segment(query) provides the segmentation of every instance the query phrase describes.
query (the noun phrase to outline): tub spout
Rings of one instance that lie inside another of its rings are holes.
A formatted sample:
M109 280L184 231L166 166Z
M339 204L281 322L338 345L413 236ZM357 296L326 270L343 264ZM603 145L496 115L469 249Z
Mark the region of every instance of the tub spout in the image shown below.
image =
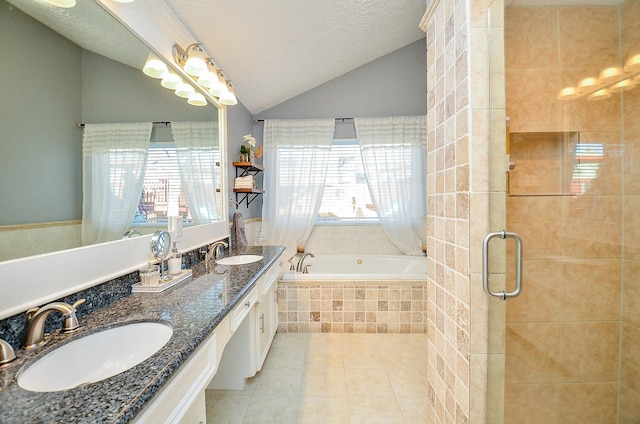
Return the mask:
M299 259L297 264L296 267L296 272L303 272L304 268L304 261L306 258L306 257L310 256L315 259L315 255L311 253L306 253Z

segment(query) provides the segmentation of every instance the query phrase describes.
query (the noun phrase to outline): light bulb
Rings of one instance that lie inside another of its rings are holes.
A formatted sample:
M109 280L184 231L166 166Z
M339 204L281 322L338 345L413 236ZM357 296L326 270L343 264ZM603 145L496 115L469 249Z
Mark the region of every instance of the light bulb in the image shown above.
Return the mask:
M224 91L219 98L219 102L224 105L236 105L237 103L237 99L234 93L232 88L228 85L228 89L225 93Z
M207 102L203 94L202 94L198 92L193 92L188 98L188 104L196 106L206 106Z
M161 86L165 88L175 90L179 85L183 83L183 82L182 78L178 75L174 73L170 72L167 72L167 73L163 78L161 82Z
M195 90L190 84L186 83L181 83L183 84L179 84L175 91L175 94L180 97L185 98L189 98L190 95L195 92Z
M205 60L204 53L200 47L201 46L197 45L188 52L188 58L184 66L184 70L191 75L198 76L208 70Z
M144 74L153 78L163 78L168 73L168 69L166 64L159 58L154 54L150 53L145 64L143 68L143 72Z

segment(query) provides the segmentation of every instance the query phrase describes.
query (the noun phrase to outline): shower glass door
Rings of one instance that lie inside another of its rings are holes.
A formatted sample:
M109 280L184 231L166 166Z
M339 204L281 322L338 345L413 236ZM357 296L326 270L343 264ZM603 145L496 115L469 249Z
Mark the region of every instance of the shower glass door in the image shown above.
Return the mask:
M488 422L514 424L569 424L574 423L623 424L640 423L640 0L609 2L605 5L563 5L559 2L530 1L495 3L489 10L492 74L492 111L495 123L503 113L507 127L494 124L491 142L504 144L505 150L491 157L491 167L502 166L505 172L493 172L492 191L505 194L492 196L492 222L499 222L504 211L504 229L521 235L523 242L523 287L520 295L505 301L490 299L491 315ZM515 250L507 244L504 270L508 288L514 278Z

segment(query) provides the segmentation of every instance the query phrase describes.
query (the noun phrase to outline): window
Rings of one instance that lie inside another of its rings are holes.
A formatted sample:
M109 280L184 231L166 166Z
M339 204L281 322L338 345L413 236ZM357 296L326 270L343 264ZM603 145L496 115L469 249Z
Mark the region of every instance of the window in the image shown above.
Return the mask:
M323 197L316 224L357 223L378 223L378 216L372 203L362 161L358 139L335 139L332 144Z
M156 225L166 225L168 216L181 216L184 222L191 222L191 218L182 186L177 157L176 149L173 143L164 142L160 143L152 143L149 149L143 188L137 211L133 221L133 226Z

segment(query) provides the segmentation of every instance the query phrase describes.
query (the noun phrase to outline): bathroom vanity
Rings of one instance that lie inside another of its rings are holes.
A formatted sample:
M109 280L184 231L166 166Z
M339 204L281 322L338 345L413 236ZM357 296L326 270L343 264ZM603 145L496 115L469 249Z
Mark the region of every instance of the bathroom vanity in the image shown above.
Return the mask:
M261 255L263 259L248 264L224 266L219 264L209 273L160 293L135 293L80 319L81 330L69 335L54 332L45 346L33 351L17 350L18 359L0 371L0 421L4 423L55 422L107 422L111 423L206 422L204 391L210 384L220 387L235 388L261 368L276 330L278 316L276 290L276 281L282 267L282 247L250 247L246 253ZM161 321L172 326L173 333L167 344L145 361L110 378L63 391L37 392L22 389L17 382L18 371L32 361L72 340L106 329L130 323Z

